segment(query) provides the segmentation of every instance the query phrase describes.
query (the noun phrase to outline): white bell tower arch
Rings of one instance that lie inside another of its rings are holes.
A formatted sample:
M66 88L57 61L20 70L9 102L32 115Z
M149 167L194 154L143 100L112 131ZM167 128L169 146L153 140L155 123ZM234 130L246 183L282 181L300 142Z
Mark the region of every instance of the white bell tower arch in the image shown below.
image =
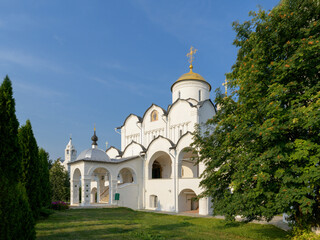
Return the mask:
M69 173L70 175L70 167L68 166L68 162L69 163L76 160L77 154L77 152L75 148L72 143L72 138L71 135L68 143L66 146L65 151L65 162L64 160L63 165L65 168Z

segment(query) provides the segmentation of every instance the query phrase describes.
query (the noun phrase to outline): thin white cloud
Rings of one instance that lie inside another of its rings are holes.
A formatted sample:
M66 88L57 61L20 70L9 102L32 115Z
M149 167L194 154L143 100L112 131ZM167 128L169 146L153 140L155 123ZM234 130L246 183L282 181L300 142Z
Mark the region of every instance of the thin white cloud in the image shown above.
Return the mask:
M42 69L48 70L59 73L66 73L66 71L61 67L45 59L42 59L38 57L22 52L15 50L8 50L0 49L0 63L3 64L15 64L24 67L39 71L44 70Z
M173 8L170 8L170 6L165 5L165 8L161 6L161 2L157 2L157 3L144 0L137 1L139 7L145 12L148 19L152 22L158 25L165 31L177 38L179 40L183 42L187 40L200 39L208 38L209 32L211 36L211 34L220 30L223 30L223 26L218 22L214 22L212 18L210 18L209 12L213 7L214 1L202 1L201 4L197 4L193 1L182 1ZM156 7L154 6L156 3Z
M38 85L34 85L29 83L28 84L16 81L14 81L13 84L15 91L27 93L31 95L36 95L45 98L60 97L65 96L65 94L61 92L56 91L51 89L45 88L47 87L42 87Z
M99 83L100 83L109 87L111 86L118 87L125 89L130 92L140 96L144 96L152 90L152 89L147 86L144 84L140 84L135 81L136 82L132 82L124 81L118 79L113 76L109 76L105 78L104 79L96 77L95 77L91 79Z
M10 13L6 14L3 14L1 15L2 19L0 19L0 28L5 30L14 31L25 31L26 27L27 28L39 27L41 25L39 20L35 19L35 17L31 15L23 14Z

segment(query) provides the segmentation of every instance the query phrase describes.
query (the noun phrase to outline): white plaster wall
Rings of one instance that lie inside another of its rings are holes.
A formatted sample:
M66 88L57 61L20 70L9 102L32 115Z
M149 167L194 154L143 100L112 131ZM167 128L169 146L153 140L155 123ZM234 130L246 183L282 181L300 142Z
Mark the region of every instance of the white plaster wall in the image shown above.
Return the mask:
M199 186L201 179L199 178L190 178L186 179L179 179L179 184L178 193L179 193L185 189L190 189L194 191L197 195L201 193L202 191Z
M133 142L127 146L124 151L122 157L124 158L132 156L136 156L140 154L141 151L143 151L142 147L138 144Z
M179 140L180 136L184 134L189 131L194 131L194 126L196 122L197 124L197 108L195 107L190 106L190 105L187 101L181 100L180 100L173 105L170 110L168 116L168 117L169 139L175 143ZM181 129L181 133L180 135L180 131Z
M163 117L163 110L159 107L154 105L148 109L144 116L142 125L143 127L143 146L147 147L153 139L159 136L159 135L164 136L166 136L166 122L164 121L165 117ZM154 110L158 111L158 120L156 121L151 121L151 114Z
M150 207L150 195L156 195L158 198L158 205L157 210L166 211L175 211L175 186L174 182L175 182L174 178L175 174L175 163L174 159L168 150L171 146L170 142L164 138L160 137L152 142L148 149L146 154L145 169L144 179L145 183L145 205L146 209L154 209ZM172 178L168 179L149 179L151 172L150 167L152 167L152 162L157 158L163 154L167 154L171 161Z
M119 153L115 148L111 147L110 150L109 148L107 152L106 150L106 153L109 157L114 159L115 158L119 155Z
M192 178L197 176L197 166L194 165L194 163L185 161L182 161L181 166L182 169L180 175L183 178Z
M205 101L201 107L200 106L199 113L199 119L200 123L206 123L207 120L212 118L215 114L214 106L213 106L211 102L207 101L206 102Z
M146 183L146 209L155 209L150 207L149 198L150 200L150 195L156 195L158 198L158 206L155 210L164 211L175 211L175 206L174 199L175 201L174 186L174 180L172 179L148 179Z
M143 207L143 198L144 194L143 189L143 168L142 170L143 160L139 157L115 165L116 169L115 171L117 176L122 169L126 168L132 171L133 172L134 182L134 183L125 184L121 185L117 185L116 188L115 192L119 192L120 194L120 200L118 204L121 204L121 206L127 207L135 209L142 209ZM126 194L125 191L129 191Z
M141 143L141 138L140 133L141 135L141 129L137 126L141 125L138 122L139 120L137 116L133 115L131 115L126 119L125 124L121 129L121 151L123 151L125 147L133 141L140 143Z
M130 183L129 183L117 187L117 188L116 192L120 194L120 199L119 201L115 201L115 204L119 206L128 207L134 209L138 209L141 207L139 203L139 188L138 184Z
M174 103L178 98L179 100L179 91L180 93L180 99L185 99L192 98L198 101L202 101L210 98L210 94L209 87L208 83L202 81L192 80L187 80L183 81L176 82L172 89L172 103ZM199 99L199 91L201 91L201 99Z

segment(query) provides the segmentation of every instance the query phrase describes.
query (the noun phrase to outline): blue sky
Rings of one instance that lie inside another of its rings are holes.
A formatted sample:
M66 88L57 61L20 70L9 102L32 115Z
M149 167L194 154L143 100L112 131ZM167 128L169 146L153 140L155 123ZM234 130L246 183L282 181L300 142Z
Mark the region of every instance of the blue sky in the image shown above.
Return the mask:
M121 125L130 112L142 116L145 111L153 102L165 108L171 103L171 86L181 75L189 71L186 55L191 45L198 49L194 63L194 72L200 73L213 87L211 99L214 99L214 89L221 86L225 78L224 74L229 72L236 59L237 49L232 45L235 35L231 25L236 20L242 22L249 19L248 14L249 10L257 10L259 6L267 10L271 9L280 1L276 0L163 0L81 1L54 1L34 0L28 1L0 0L0 77L9 76L13 83L14 96L16 100L16 113L21 125L30 118L38 145L48 151L51 159L64 158L64 150L71 133L78 154L90 146L94 123L96 124L99 148L105 149L105 142L120 148L120 136L113 129Z

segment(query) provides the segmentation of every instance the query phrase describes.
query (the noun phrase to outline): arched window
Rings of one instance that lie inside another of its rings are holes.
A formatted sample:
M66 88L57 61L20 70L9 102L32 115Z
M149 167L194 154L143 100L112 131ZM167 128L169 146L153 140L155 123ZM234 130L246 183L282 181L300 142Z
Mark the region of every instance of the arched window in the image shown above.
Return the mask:
M162 178L162 168L159 162L158 161L154 161L153 165L152 166L152 179Z
M178 95L178 99L182 98L181 97L181 92L179 90Z
M199 101L201 101L201 90L199 90Z
M151 117L151 123L153 121L157 121L158 119L158 113L155 109L153 112L152 110Z

